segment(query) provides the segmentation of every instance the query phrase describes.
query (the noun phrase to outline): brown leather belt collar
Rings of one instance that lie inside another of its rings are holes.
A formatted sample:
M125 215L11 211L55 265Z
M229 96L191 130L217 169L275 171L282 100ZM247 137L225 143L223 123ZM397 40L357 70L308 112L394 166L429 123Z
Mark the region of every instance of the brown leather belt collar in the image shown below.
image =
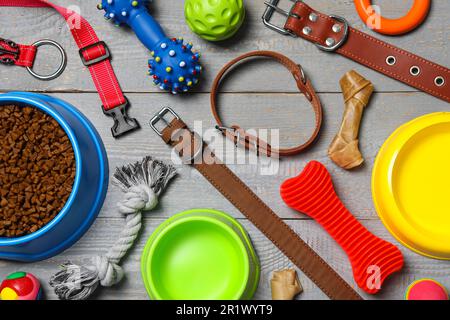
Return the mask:
M237 208L300 269L326 294L332 299L349 300L362 300L361 296L348 284L309 246L225 165L215 155L198 134L193 133L173 110L169 108L163 108L150 122L151 128L169 145L174 148L184 163L192 165L225 197ZM166 124L161 131L157 129L157 125L160 121ZM170 122L167 118L170 113L173 118Z
M285 35L297 36L312 42L324 51L335 52L390 77L450 103L450 69L429 61L416 55L382 41L349 26L348 22L344 18L333 15L325 15L313 9L302 1L290 0L295 3L289 13L277 7L279 0L271 0L265 3L268 7L262 18L265 25ZM285 26L281 28L269 22L274 12L280 13L288 17Z
M263 154L269 156L276 154L279 156L289 156L298 154L310 146L314 142L318 135L322 124L322 107L319 99L310 81L306 76L301 66L292 61L285 56L275 52L269 51L255 51L247 53L236 58L228 63L220 70L213 83L211 91L211 106L212 112L217 122L216 128L220 130L225 136L235 142L236 146L240 145L247 149L256 151L259 154ZM311 137L303 144L296 147L277 150L273 148L266 142L257 137L251 135L237 125L226 127L223 123L219 115L217 107L217 96L222 78L230 69L240 62L255 57L263 57L272 59L284 65L292 74L301 93L303 93L311 104L315 113L316 117L315 129Z

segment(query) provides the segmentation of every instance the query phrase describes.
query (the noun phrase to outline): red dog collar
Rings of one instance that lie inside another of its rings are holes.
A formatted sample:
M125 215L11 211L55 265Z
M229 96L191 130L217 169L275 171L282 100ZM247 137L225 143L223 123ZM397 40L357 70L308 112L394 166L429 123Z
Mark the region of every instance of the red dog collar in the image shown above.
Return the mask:
M135 119L128 117L126 111L128 102L121 89L110 62L111 57L108 48L105 43L99 40L91 25L82 17L73 11L57 5L45 0L0 0L0 6L19 7L50 7L54 9L65 18L70 26L69 20L77 19L80 23L80 28L69 28L80 50L80 55L84 65L88 67L101 100L103 104L102 109L106 115L113 117L114 121L114 125L112 128L112 136L117 137L139 128L139 124ZM33 57L31 51L26 55L26 50L34 50L28 46L24 46L23 50L19 47L19 56L13 47L9 52L5 59L15 59L22 61L22 63L29 63ZM24 55L21 60L20 54L21 50Z

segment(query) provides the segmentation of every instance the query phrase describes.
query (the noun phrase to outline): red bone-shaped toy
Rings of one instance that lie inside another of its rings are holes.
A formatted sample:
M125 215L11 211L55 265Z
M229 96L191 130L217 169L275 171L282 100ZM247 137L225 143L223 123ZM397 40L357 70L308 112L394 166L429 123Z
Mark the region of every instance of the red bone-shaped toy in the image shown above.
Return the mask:
M351 262L354 278L359 287L369 294L377 294L386 278L403 267L403 256L399 249L390 243L375 236L362 225L357 220L343 204L335 193L330 175L325 166L318 162L314 161L308 164L299 176L286 180L282 185L280 191L283 199L288 206L308 215L322 225L325 229L340 245L347 254Z

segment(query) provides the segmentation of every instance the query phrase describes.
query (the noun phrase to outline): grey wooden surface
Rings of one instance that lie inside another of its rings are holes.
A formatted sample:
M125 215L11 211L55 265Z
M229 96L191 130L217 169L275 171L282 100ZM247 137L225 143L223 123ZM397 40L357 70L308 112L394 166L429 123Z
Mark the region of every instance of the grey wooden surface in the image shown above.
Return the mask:
M404 255L406 263L404 269L389 280L380 294L374 297L360 293L368 299L402 299L407 285L417 278L432 277L450 288L450 262L433 260L417 255L397 243L380 222L372 204L370 181L373 162L381 145L394 129L415 117L432 112L448 110L448 104L383 76L338 56L320 52L312 45L302 40L284 37L265 28L260 19L264 9L263 0L246 0L247 18L241 31L231 40L217 44L203 41L190 32L183 19L183 0L157 0L152 6L153 13L170 35L192 39L201 53L206 72L195 94L187 96L172 96L161 92L150 84L146 71L149 53L129 30L117 28L106 22L95 7L96 0L73 1L58 0L54 3L65 6L76 5L81 8L81 13L94 27L99 36L107 42L114 55L113 65L122 87L132 104L131 115L139 119L143 127L140 131L119 140L114 140L110 133L111 121L100 112L100 102L87 69L81 66L75 45L63 19L50 9L26 9L0 8L0 36L28 44L43 38L53 38L65 47L69 57L68 68L59 79L49 82L35 81L25 70L0 66L0 92L21 90L47 93L73 103L94 123L102 137L107 150L111 169L150 155L170 162L170 151L145 123L163 106L171 105L189 125L201 119L205 130L215 125L209 107L209 88L213 77L225 62L246 51L267 49L278 51L301 63L320 95L325 110L325 122L320 138L312 148L298 156L281 160L279 174L267 176L259 175L260 165L232 165L232 169L272 208L351 284L355 287L349 262L344 253L314 221L287 208L277 192L282 181L299 173L308 161L315 159L323 162L331 172L337 191L347 206L366 227L380 237L398 244ZM265 60L247 64L225 82L220 102L224 110L222 114L227 123L237 122L246 127L280 129L282 146L292 145L306 139L312 131L313 114L305 100L296 93L295 85L283 68ZM238 218L249 232L262 264L262 276L255 299L270 299L270 274L274 270L293 266L280 252L198 173L186 167L179 167L179 175L164 195L158 208L145 217L142 234L123 265L127 274L126 279L116 287L102 290L94 297L100 299L147 299L139 271L140 255L148 237L162 221L176 213L190 208L207 207L225 211ZM377 92L364 116L361 135L361 149L366 159L364 166L352 172L341 170L329 161L325 152L340 123L343 107L338 80L349 69L355 69L374 83ZM83 238L71 248L56 257L38 263L28 264L0 261L0 278L19 269L32 272L43 281L47 298L56 298L46 283L59 264L67 260L77 263L87 263L90 256L104 252L112 244L124 224L115 206L122 193L111 186L99 217ZM376 36L449 67L450 1L433 1L431 13L422 27L408 35L391 38ZM315 0L313 6L323 12L343 15L356 28L365 29L350 0ZM401 16L411 4L411 0L378 0L384 14L391 17ZM326 299L325 295L304 275L298 272L305 291L298 299ZM56 52L44 48L38 62L38 70L48 71L57 59ZM238 149L238 157L244 157L246 153Z

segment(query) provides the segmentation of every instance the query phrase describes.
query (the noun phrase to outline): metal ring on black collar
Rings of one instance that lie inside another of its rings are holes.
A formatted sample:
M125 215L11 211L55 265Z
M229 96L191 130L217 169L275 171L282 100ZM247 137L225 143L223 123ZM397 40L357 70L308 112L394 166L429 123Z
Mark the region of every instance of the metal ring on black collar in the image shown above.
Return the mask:
M40 80L49 81L47 80L52 80L60 76L63 72L64 71L67 64L67 56L64 50L61 45L56 42L52 40L44 39L45 40L40 40L34 43L33 46L38 47L47 45L56 47L60 53L61 59L61 63L58 68L54 73L47 75L41 75L33 71L33 69L29 67L26 68L31 75L36 78Z

